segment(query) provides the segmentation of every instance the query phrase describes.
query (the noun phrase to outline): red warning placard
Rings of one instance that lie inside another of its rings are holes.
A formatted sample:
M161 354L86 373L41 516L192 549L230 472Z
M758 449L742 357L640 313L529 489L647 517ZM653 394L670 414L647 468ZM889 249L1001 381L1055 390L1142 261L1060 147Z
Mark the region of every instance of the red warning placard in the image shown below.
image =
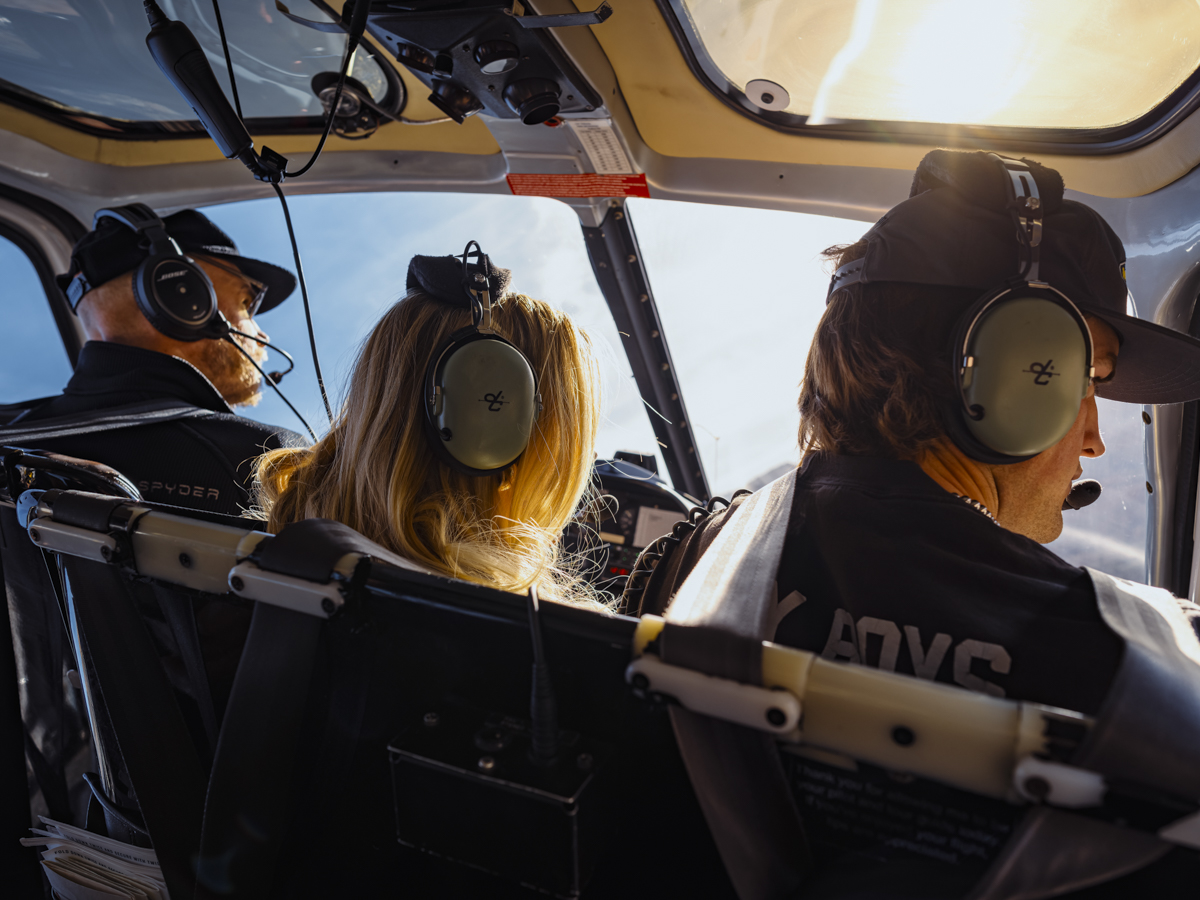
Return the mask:
M537 196L563 198L619 197L650 197L645 175L555 174L508 174L507 180L513 194L520 196Z

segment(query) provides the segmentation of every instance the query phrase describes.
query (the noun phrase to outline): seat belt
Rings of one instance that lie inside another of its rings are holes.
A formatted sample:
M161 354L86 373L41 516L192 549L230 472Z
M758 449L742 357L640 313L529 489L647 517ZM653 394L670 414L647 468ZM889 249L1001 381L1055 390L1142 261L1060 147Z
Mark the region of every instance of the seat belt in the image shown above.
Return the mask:
M220 413L171 399L145 401L104 408L84 413L53 417L0 427L0 444L13 444L28 443L167 422L181 419L211 417Z
M666 611L659 653L664 662L745 683L762 685L762 641L771 637L769 626L777 603L776 580L795 492L796 468L743 501L722 528L685 580ZM764 900L789 896L798 889L812 866L801 819L793 799L773 737L760 731L717 720L673 706L670 715L680 752L694 790L730 878L741 900Z

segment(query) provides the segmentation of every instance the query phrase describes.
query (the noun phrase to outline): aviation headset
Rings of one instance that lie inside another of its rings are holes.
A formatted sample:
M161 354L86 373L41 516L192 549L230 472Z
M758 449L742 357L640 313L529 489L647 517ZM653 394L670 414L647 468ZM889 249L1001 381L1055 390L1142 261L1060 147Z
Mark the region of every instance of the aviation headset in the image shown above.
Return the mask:
M1019 270L1015 277L989 290L964 313L954 329L948 364L959 402L943 417L951 440L971 458L990 464L1009 464L1029 459L1057 443L1072 428L1094 372L1092 338L1082 313L1066 294L1039 278L1043 207L1034 175L1024 162L988 154L1004 170L1009 212L1014 222L1019 252ZM831 280L830 293L863 281L865 258L841 266Z
M465 247L460 266L456 257L414 257L409 267L409 287L418 286L436 299L459 308L470 307L473 324L454 333L433 354L426 370L423 392L430 445L441 461L464 474L482 476L501 472L516 461L526 448L543 405L536 374L525 354L493 330L493 297L499 298L507 287L508 270L496 269L474 240Z
M165 224L149 206L139 203L98 210L93 217L93 231L107 217L135 231L148 255L133 271L133 290L138 307L150 324L162 334L179 341L192 342L204 339L219 339L229 333L230 325L220 311L214 287L204 270L182 251L168 233ZM74 308L90 287L80 272L68 287L68 296Z

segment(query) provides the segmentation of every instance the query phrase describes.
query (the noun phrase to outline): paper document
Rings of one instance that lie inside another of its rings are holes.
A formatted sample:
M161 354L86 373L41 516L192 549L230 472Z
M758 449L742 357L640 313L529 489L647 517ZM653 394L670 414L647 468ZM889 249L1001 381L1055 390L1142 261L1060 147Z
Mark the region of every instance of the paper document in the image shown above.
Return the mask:
M41 864L56 896L62 900L108 900L112 898L129 898L133 900L169 900L165 883L154 851L93 834L82 829L44 817L39 817L44 827L31 829L33 836L21 839L21 845L42 847Z

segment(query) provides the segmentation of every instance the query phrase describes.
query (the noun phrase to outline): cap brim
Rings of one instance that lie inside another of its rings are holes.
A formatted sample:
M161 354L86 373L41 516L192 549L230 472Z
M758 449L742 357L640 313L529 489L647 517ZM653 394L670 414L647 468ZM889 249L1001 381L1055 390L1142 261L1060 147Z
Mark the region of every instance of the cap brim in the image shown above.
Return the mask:
M254 280L267 285L268 289L258 312L259 314L269 311L287 299L296 288L297 280L291 272L278 266L263 261L231 255L220 255L220 259L225 260L237 266L245 275Z
M1108 323L1118 332L1122 340L1113 380L1097 387L1097 396L1108 400L1145 404L1163 404L1185 402L1200 399L1200 340L1175 330L1135 317L1081 305L1083 311Z

